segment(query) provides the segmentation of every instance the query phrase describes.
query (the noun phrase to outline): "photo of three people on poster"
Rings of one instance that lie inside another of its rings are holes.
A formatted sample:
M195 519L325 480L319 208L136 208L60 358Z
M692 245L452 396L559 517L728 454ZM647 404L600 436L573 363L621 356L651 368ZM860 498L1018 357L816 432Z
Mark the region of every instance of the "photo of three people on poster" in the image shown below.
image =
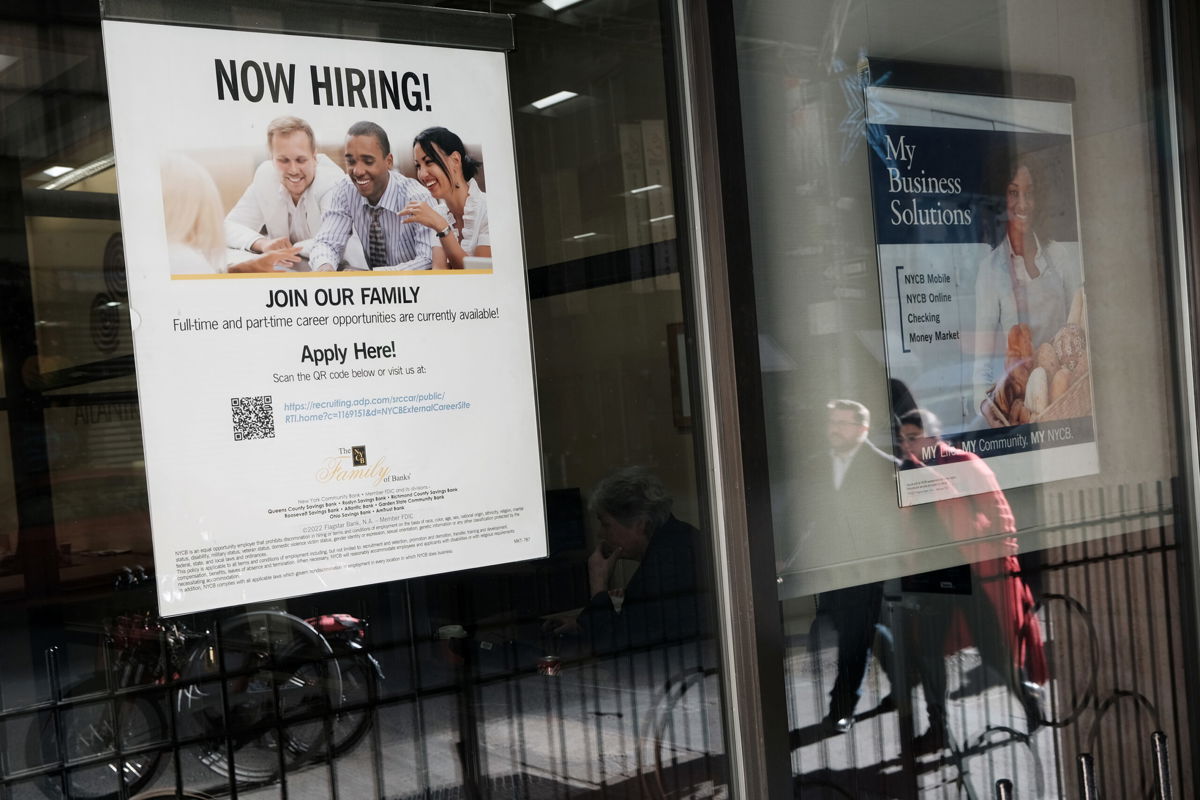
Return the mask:
M412 139L413 179L399 172L386 130L374 122L360 121L349 127L344 140L342 168L318 149L317 138L308 122L292 115L273 119L266 130L269 158L258 166L248 187L226 215L214 177L194 159L174 152L163 159L161 168L168 253L172 274L194 274L354 270L408 270L490 268L491 251L486 196L480 184L482 162L470 154L459 135L443 127L429 127Z

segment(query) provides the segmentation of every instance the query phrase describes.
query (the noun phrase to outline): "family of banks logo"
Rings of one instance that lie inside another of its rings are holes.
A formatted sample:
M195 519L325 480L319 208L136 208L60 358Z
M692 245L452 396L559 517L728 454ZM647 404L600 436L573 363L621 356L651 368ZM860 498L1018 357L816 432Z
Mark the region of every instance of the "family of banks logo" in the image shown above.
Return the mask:
M326 483L337 481L368 481L377 486L387 479L391 471L382 457L373 463L368 461L366 445L357 445L346 448L340 448L337 455L326 457L317 471L316 477L319 482Z

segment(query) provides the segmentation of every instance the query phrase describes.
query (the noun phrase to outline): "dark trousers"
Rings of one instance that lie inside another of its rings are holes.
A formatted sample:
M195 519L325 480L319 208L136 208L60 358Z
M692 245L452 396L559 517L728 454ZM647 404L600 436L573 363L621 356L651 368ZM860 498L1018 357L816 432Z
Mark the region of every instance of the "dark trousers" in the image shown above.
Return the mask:
M996 671L1016 697L1022 697L1021 674L1015 663L996 611L982 591L978 580L973 574L972 590L968 595L946 594L920 594L916 596L919 608L916 614L917 660L916 668L922 682L931 724L944 724L947 681L945 642L956 611L961 610L984 665Z
M820 611L829 616L837 632L838 647L837 676L832 690L829 717L836 719L852 715L861 693L861 685L867 669L873 641L878 631L886 636L888 632L878 629L882 606L883 584L878 582L821 593L819 601ZM880 660L892 680L890 654L881 654Z

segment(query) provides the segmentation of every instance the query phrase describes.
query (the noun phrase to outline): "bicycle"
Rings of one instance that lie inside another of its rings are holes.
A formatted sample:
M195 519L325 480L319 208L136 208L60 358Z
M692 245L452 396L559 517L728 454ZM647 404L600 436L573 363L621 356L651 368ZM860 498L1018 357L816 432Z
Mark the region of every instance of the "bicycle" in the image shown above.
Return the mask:
M177 725L182 738L198 739L197 759L217 775L247 784L264 784L324 751L327 721L339 705L342 692L340 673L328 642L299 618L281 612L263 611L237 615L221 625L220 658L211 644L191 648L180 675L185 686L173 693Z
M181 743L195 745L197 759L216 774L243 784L262 784L312 758L344 752L368 731L374 678L363 678L358 668L375 660L336 635L339 658L328 640L306 621L278 611L242 613L222 622L216 632L196 632L151 613L124 614L106 623L103 645L104 663L96 674L68 688L60 689L55 658L49 662L53 697L40 729L34 728L27 741L28 763L59 767L44 775L40 785L47 796L107 800L136 795L156 776L164 754ZM134 586L150 579L126 571L117 586ZM343 685L339 659L350 658L352 687ZM365 636L365 623L345 615L347 632L360 623L359 646ZM358 687L366 687L367 702L357 702Z
M335 717L332 738L331 755L335 757L350 751L363 739L373 724L373 710L378 694L378 687L384 676L381 666L366 646L368 625L366 621L347 614L338 613L309 618L305 622L323 636L332 648L341 678L341 692L339 709Z

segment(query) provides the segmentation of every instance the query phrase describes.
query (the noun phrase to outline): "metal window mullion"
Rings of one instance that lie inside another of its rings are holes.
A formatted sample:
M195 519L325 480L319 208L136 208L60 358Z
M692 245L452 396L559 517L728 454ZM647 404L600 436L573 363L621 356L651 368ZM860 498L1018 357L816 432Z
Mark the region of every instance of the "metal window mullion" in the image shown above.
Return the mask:
M699 4L673 0L670 11L681 112L680 140L685 203L681 214L682 236L689 254L698 395L700 440L707 479L708 524L717 566L713 571L720 625L717 636L721 657L729 780L734 798L791 797L781 623L771 576L755 575L755 547L771 539L769 524L752 525L750 492L758 490L766 462L746 468L745 426L762 426L761 405L746 408L740 374L757 380L757 349L737 337L754 313L733 299L753 294L745 262L736 287L732 285L726 219L747 217L744 193L723 185L723 172L744 170L739 134L735 147L722 140L719 121L741 126L736 97L736 58L733 47L732 10L728 3ZM748 240L739 251L750 261ZM747 235L741 226L734 228L734 238ZM766 503L755 508L762 515Z
M1158 75L1156 96L1160 135L1159 160L1163 196L1162 208L1166 240L1164 276L1169 290L1175 381L1177 462L1179 470L1178 495L1172 499L1176 512L1177 545L1181 553L1179 589L1183 608L1185 659L1200 652L1200 560L1197 556L1195 515L1200 507L1200 443L1197 433L1197 376L1195 368L1193 291L1187 235L1190 228L1184 205L1188 198L1183 175L1194 178L1200 168L1185 163L1181 141L1180 90L1175 62L1190 55L1198 37L1194 29L1181 29L1181 41L1176 44L1177 11L1172 0L1160 0L1156 5L1158 27L1151 34L1156 44ZM1188 718L1194 731L1200 716L1196 697L1188 697ZM1195 64L1183 66L1195 76L1190 87L1194 94L1200 81ZM1193 758L1200 753L1200 741L1191 735ZM1195 13L1183 19L1195 23ZM1200 216L1192 212L1192 222Z

